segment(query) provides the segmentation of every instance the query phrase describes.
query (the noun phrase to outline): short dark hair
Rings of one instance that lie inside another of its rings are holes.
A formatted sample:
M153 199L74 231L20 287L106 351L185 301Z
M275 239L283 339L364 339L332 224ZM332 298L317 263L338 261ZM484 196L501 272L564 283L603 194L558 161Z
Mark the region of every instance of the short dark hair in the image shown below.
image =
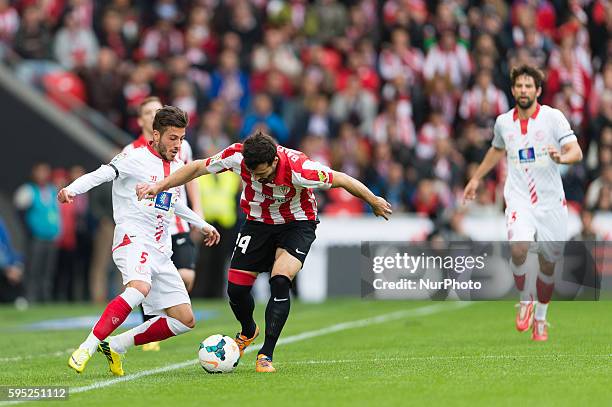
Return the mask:
M158 131L162 136L168 127L186 128L189 122L187 114L181 109L177 107L167 105L157 111L152 125L153 129Z
M524 64L519 66L512 69L510 75L511 85L514 86L518 77L525 75L532 77L534 81L536 88L541 88L543 83L544 77L543 72L536 67Z
M161 104L161 101L159 97L155 96L151 96L147 97L139 104L138 109L138 115L139 117L142 113L144 106L152 102L157 102Z
M247 168L252 171L256 169L261 164L272 164L276 155L277 149L277 145L273 138L261 131L258 131L244 140L242 153L244 158L244 162Z

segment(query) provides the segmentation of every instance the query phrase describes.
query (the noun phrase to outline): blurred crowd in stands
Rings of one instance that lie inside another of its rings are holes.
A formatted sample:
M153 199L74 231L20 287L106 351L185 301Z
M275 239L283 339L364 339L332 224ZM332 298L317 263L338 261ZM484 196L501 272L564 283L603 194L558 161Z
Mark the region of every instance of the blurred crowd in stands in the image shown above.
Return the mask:
M409 212L429 217L438 224L452 225L457 210L474 215L502 213L504 168L501 164L482 185L474 205L461 208L461 190L490 146L495 117L512 107L508 70L519 63L534 63L547 74L541 102L562 110L577 134L586 157L582 164L561 168L569 207L575 211L611 211L612 203L612 2L605 0L459 0L437 1L411 0L223 0L0 0L0 56L19 78L51 95L58 92L71 94L76 102L87 104L134 137L138 136L137 109L142 100L151 94L190 113L189 140L197 157L209 156L263 127L283 145L301 150L314 159L358 178L393 204L395 213ZM66 247L91 252L91 244L81 247L80 232L95 210L91 196L70 208L55 208L59 217L75 217L76 241L59 233L53 239L59 247L59 263ZM343 191L332 190L319 197L322 214L365 214L369 209ZM67 171L53 170L53 177L73 178L82 170L74 168Z

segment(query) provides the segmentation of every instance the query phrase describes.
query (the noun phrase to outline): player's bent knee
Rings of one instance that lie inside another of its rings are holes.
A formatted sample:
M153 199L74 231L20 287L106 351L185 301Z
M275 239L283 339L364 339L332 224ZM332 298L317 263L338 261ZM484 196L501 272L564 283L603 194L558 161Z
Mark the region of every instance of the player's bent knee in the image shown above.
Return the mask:
M127 287L131 287L136 289L140 292L146 297L149 293L151 288L151 285L144 281L137 280L133 280L129 282L128 281Z

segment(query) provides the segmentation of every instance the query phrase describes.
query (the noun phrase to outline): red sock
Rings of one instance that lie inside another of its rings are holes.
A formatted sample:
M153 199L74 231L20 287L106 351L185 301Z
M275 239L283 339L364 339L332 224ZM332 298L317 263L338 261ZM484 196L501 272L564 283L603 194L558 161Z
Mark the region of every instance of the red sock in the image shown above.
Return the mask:
M554 283L549 284L545 282L538 277L536 285L538 298L539 302L544 304L548 303L551 299L554 287Z
M140 345L152 342L159 341L166 339L175 335L170 329L167 322L167 319L163 317L159 317L159 319L151 324L145 331L141 333L134 336L134 345Z
M519 275L513 274L516 287L519 291L523 291L524 290L525 280L525 275Z
M105 310L93 329L93 334L101 341L105 339L118 327L123 323L132 310L128 303L120 296L116 296L107 306Z

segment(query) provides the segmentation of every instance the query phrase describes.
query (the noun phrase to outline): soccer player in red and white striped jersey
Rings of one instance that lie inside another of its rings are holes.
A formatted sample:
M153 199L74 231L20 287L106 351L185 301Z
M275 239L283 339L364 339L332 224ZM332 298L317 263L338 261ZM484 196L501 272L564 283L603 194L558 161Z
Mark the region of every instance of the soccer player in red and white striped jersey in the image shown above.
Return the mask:
M512 255L510 265L521 299L516 319L516 329L522 332L528 330L533 322L532 340L545 341L548 337L546 319L547 308L552 295L554 283L554 265L562 257L563 243L567 238L567 207L558 164L572 164L582 160L582 152L570 124L560 111L537 102L542 90L543 74L536 68L524 65L514 69L511 74L512 92L517 104L512 110L498 116L495 124L492 145L473 177L465 187L464 199L474 199L480 180L507 154L508 173L504 190L506 205L506 224ZM530 243L538 240L538 247L540 268L536 285L538 301L534 312L534 304L526 286L526 260Z
M301 152L277 145L271 137L259 131L245 140L243 144L234 144L212 157L194 161L164 180L152 185L143 185L138 188L138 198L154 196L159 192L184 183L202 175L231 170L242 178L243 190L240 204L247 217L238 236L228 275L228 293L230 305L242 328L235 338L242 352L258 335L259 329L253 318L254 301L250 291L258 273L271 271L270 283L271 295L266 310L265 341L257 356L256 372L275 372L272 362L273 351L289 313L291 282L302 267L315 236L315 230L318 222L317 205L313 190L340 187L369 204L376 216L387 218L392 213L390 204L380 197L376 196L361 182L341 172L334 171L319 163L311 160Z

